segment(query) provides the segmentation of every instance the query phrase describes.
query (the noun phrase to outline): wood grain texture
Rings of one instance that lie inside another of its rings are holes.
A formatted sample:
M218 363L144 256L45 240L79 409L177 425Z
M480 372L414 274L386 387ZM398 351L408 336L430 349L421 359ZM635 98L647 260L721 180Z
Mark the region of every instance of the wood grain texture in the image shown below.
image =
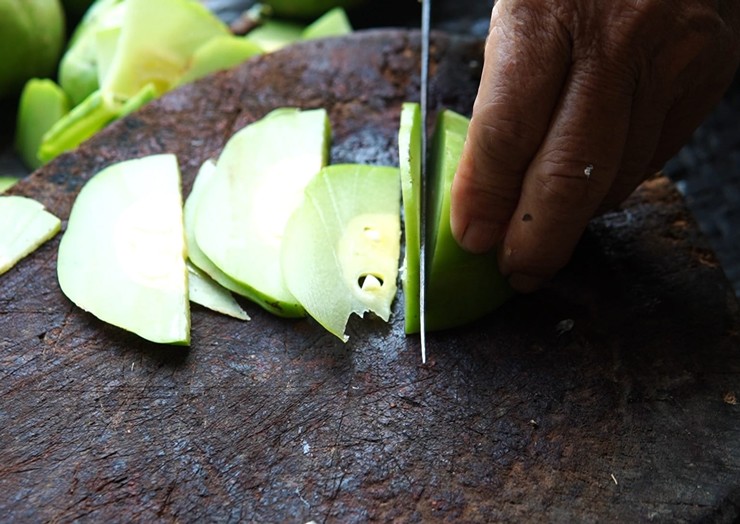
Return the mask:
M595 521L730 522L740 516L740 410L729 394L740 394L740 310L730 287L672 184L658 177L642 186L623 208L592 223L573 260L556 280L537 294L518 297L491 316L467 328L429 335L429 365L420 364L418 338L403 336L403 296L396 301L391 323L352 320L346 346L311 321L278 319L246 303L253 320L247 324L194 307L191 349L156 346L103 323L74 307L60 292L54 272L58 237L0 278L0 514L10 521L370 522ZM176 153L181 163L186 194L202 161L217 154L233 132L278 106L327 107L334 127L333 162L397 163L396 136L401 102L418 98L418 33L385 30L293 47L175 91L105 130L77 151L61 157L18 185L13 191L37 198L65 220L82 182L111 162L161 152ZM433 47L432 105L469 111L480 74L481 43L437 35Z

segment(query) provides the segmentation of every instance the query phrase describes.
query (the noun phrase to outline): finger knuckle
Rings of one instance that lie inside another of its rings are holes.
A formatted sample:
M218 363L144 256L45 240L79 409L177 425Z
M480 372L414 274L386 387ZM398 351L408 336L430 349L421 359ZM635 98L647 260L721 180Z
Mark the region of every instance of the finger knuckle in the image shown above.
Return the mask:
M548 206L559 217L564 221L571 217L581 217L585 214L591 214L596 209L608 190L607 177L599 176L599 168L594 168L588 175L586 170L588 163L578 164L574 163L562 164L551 163L543 168L537 175L535 179L544 204ZM582 167L573 167L577 165Z

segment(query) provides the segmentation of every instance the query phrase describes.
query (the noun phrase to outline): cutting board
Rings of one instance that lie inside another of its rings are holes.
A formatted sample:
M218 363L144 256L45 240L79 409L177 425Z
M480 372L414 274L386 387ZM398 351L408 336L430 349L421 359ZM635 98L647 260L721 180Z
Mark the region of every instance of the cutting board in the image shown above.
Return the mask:
M514 298L499 311L465 328L429 335L429 363L420 363L418 337L403 335L403 296L398 295L390 324L372 318L351 320L345 345L309 319L279 319L245 302L253 320L242 322L193 306L191 348L157 346L103 323L72 305L60 292L55 276L57 237L0 279L0 515L7 521L359 522L500 521L730 521L740 515L740 384L740 310L728 282L674 187L663 177L647 181L621 209L592 222L568 267L541 292ZM295 46L177 90L111 126L76 151L60 157L19 184L13 191L39 199L64 220L81 185L97 171L116 161L162 152L175 153L181 162L185 195L201 162L217 155L233 132L278 106L326 107L333 126L332 162L397 164L396 138L401 102L418 99L419 34L411 31L380 30ZM431 104L469 113L481 70L482 42L436 34L433 43Z

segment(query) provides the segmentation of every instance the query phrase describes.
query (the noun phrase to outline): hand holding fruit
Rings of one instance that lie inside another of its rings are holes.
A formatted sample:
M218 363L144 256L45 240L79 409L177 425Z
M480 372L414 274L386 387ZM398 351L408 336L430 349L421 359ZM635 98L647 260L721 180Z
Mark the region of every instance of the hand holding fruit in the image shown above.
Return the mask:
M493 10L482 78L462 159L452 187L451 219L453 232L463 247L474 252L486 252L499 244L499 265L515 289L532 291L566 264L587 223L594 215L623 201L643 180L658 170L687 140L731 82L740 61L740 4L732 0L707 1L697 0L622 0L614 2L499 0Z

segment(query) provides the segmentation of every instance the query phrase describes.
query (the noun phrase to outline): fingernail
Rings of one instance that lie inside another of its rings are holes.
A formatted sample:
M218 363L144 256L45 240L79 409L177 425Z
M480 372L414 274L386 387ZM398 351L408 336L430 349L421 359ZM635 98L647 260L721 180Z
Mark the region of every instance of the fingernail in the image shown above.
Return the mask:
M539 277L517 273L513 273L509 278L509 285L515 290L522 293L530 293L540 288L544 281Z
M489 251L495 247L496 243L500 240L501 230L500 226L487 222L474 220L469 222L463 233L460 244L464 249L473 253L483 253Z

